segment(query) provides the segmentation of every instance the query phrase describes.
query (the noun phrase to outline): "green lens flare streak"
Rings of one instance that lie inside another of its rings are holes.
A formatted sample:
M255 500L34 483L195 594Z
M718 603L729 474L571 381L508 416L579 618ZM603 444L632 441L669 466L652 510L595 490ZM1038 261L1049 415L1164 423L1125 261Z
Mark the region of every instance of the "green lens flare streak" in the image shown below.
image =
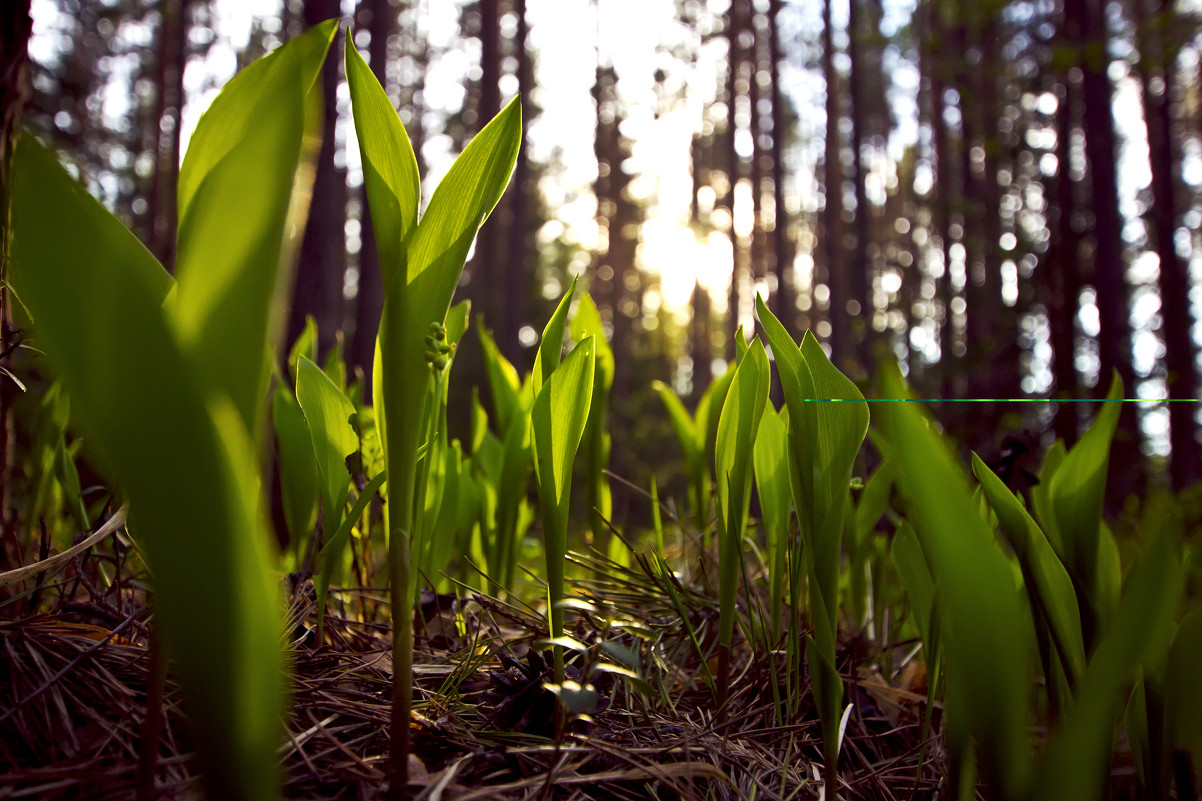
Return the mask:
M1200 403L1202 399L1192 398L1079 398L1063 399L1041 398L867 398L863 399L853 398L808 398L804 402L860 402L865 399L868 403L883 402L942 403L1140 403Z

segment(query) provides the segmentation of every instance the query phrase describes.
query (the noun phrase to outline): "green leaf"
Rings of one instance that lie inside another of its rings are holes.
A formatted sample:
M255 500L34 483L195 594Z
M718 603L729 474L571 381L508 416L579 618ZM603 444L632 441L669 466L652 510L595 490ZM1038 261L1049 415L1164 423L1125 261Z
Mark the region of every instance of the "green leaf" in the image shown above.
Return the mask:
M563 630L563 612L559 602L563 599L564 567L566 556L567 519L574 458L584 431L590 409L595 368L594 341L590 336L577 345L563 362L547 377L533 404L530 418L535 471L543 517L551 636L559 636ZM563 679L562 649L554 648L556 682Z
M764 412L755 441L753 457L755 482L763 521L769 565L770 599L769 607L772 616L774 637L779 635L781 628L781 611L783 607L784 578L787 572L787 552L789 523L792 512L792 499L786 450L787 424L770 402Z
M1178 626L1169 655L1165 681L1165 697L1172 700L1168 713L1167 729L1171 740L1168 746L1185 749L1193 758L1195 764L1202 764L1202 685L1197 678L1198 665L1202 663L1202 610L1196 609L1185 615Z
M947 665L946 711L952 747L967 750L968 742L960 738L971 735L977 744L982 776L1000 799L1024 799L1029 783L1027 642L1029 638L1011 566L977 508L966 479L955 458L916 403L881 403L881 413L887 418L899 471L899 487L910 503L911 518L939 593L936 599L945 628L944 637ZM890 398L911 397L895 365L884 372L883 391Z
M532 436L535 455L535 472L540 485L547 485L552 489L554 502L557 507L564 502L570 487L574 457L584 430L591 402L591 394L594 377L594 345L591 338L586 338L555 371L547 380L536 398L531 412Z
M751 489L754 446L770 388L770 371L767 354L758 337L749 347L747 353L736 369L722 408L715 449L715 470L718 506L720 595L719 608L719 643L728 647L732 645L737 584L742 558L742 540L747 520Z
M570 334L577 343L589 336L594 337L596 363L594 388L601 387L607 393L612 385L614 372L614 354L606 338L600 313L590 294L586 292L580 299L570 324Z
M302 356L299 361L296 383L298 401L310 428L312 445L322 483L322 496L325 509L326 537L330 536L340 522L351 477L345 463L346 458L358 450L359 440L351 421L355 413L354 407L342 392L318 366Z
M396 273L405 274L406 245L417 226L420 197L420 182L416 157L406 131L391 101L349 38L345 51L345 67L364 172L364 180L385 288L391 287Z
M1169 649L1173 634L1173 615L1181 596L1182 576L1169 537L1161 536L1153 542L1131 572L1120 605L1111 625L1099 644L1080 683L1074 706L1055 732L1039 762L1034 785L1036 801L1092 801L1100 796L1106 781L1115 720L1122 703L1124 691L1134 683L1140 667L1159 663Z
M285 519L297 563L291 566L296 570L300 569L299 561L303 556L302 544L312 535L315 527L321 486L314 452L312 435L303 413L293 394L283 387L277 387L273 397L272 416L277 441L282 496Z
M1085 655L1079 610L1071 579L1039 527L999 477L974 453L973 470L991 506L998 517L1002 530L1019 560L1031 606L1037 616L1044 619L1070 685L1074 685L1085 669ZM1051 670L1044 670L1050 680Z
M935 592L934 583L920 545L912 527L904 519L899 525L892 544L892 555L894 563L897 568L910 605L911 617L919 631L920 636L927 651L931 652L932 634L929 629ZM933 658L928 655L928 663Z
M354 406L321 368L305 357L300 357L296 382L297 397L311 433L312 452L315 456L322 487L323 537L327 544L331 542L343 522L347 494L351 477L344 460L359 449L359 440L351 421L355 413ZM320 578L317 589L318 640L323 640L326 593L331 579L334 560L340 553L334 550L329 558L318 558Z
M72 414L129 499L131 529L143 547L154 578L156 620L177 668L209 798L272 798L280 793L277 749L282 739L285 664L281 647L282 615L266 530L261 526L258 456L242 416L223 394L211 391L186 355L162 309L170 280L137 239L70 178L51 154L26 135L18 141L12 189L12 279L34 319L39 344L73 400Z
M533 391L536 396L540 393L542 384L559 363L563 349L567 318L571 302L579 276L573 276L572 280L544 329L532 373Z
M313 88L336 29L336 20L321 24L250 66L233 78L200 119L179 172L179 233L176 295L173 306L181 347L196 364L206 385L217 388L232 400L248 431L257 436L269 372L268 347L277 344L287 312L290 265L281 270L293 241L298 241L307 214L309 185L321 134L305 130L308 121L320 104L320 86Z
M312 315L306 315L305 322L301 332L297 337L290 350L287 362L289 383L294 386L299 359L303 356L314 362L318 361L318 332L316 322Z
M1121 410L1122 382L1115 372L1105 403L1087 432L1066 456L1052 477L1049 496L1063 550L1064 561L1077 589L1087 650L1096 641L1113 609L1113 585L1108 593L1102 586L1109 578L1101 573L1100 559L1110 560L1111 554L1105 552L1110 546L1102 534L1102 512L1110 446ZM1106 572L1113 574L1111 564Z
M701 462L702 452L699 446L699 437L693 419L680 400L669 386L660 381L655 381L652 387L658 394L669 415L669 419L690 469Z
M618 548L622 539L608 535L608 522L612 516L612 497L609 482L605 472L609 464L611 440L608 427L609 394L613 383L614 367L613 352L605 338L601 317L590 295L585 293L578 304L570 326L572 338L578 343L591 335L595 344L595 375L589 417L581 447L585 475L586 507L589 511L590 527L596 544L604 543L603 536L609 537L610 555L615 558L625 558L625 547Z
M519 405L519 396L521 389L521 382L516 369L499 351L491 334L483 324L483 319L478 319L477 332L483 356L489 388L491 392L498 433L503 433L508 430L512 418Z

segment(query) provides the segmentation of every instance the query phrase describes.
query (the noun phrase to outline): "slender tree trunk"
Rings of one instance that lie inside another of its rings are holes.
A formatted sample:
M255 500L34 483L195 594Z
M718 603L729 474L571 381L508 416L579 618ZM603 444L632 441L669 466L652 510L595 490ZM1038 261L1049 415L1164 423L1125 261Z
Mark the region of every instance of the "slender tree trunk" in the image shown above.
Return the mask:
M1105 47L1108 35L1105 23L1103 4L1100 0L1066 0L1066 10L1071 10L1082 22L1080 27L1084 44L1082 61L1085 139L1092 197L1094 253L1094 278L1097 289L1101 326L1099 345L1101 364L1100 384L1103 392L1109 383L1111 371L1118 370L1128 392L1134 389L1131 356L1128 290L1124 274L1121 234L1122 221L1119 214L1116 164L1117 150L1112 109L1112 88L1107 73L1109 62Z
M0 287L0 353L6 353L15 343L7 286L10 255L10 189L13 159L26 105L30 96L28 53L28 44L32 30L29 0L15 0L0 6L0 281L4 282ZM13 445L11 405L16 385L0 371L0 532L12 531L9 510L9 474ZM7 362L7 356L2 356L0 364Z
M980 311L987 321L987 332L981 343L980 364L984 372L979 382L986 397L1014 397L1021 394L1020 350L1018 336L1018 306L1005 303L1003 296L1001 235L1002 231L1001 190L998 179L1002 145L999 132L1000 109L997 87L1001 68L999 52L999 12L995 6L985 5L978 10L979 17L974 24L979 31L980 65L976 72L977 93L978 133L982 159L982 174L979 181L979 190L983 235L980 242L980 256L983 275L982 296L986 305ZM986 404L986 430L997 431L1005 408L997 404Z
M383 310L384 294L377 246L371 214L366 202L362 202L361 248L359 254L359 269L358 292L355 303L355 327L348 354L348 367L362 371L365 402L371 399L372 373L375 343ZM368 52L372 71L382 86L387 87L388 39L395 27L396 13L388 0L361 0L359 9L369 16L366 24L370 37ZM364 191L361 198L367 199Z
M518 153L507 201L508 217L505 221L508 227L507 258L504 265L504 301L501 321L503 340L498 343L504 353L513 363L521 363L520 327L527 322L527 303L533 266L530 242L530 199L538 189L532 184L528 150L523 146ZM526 0L515 0L513 9L517 19L517 29L514 44L516 52L518 84L522 107L523 143L526 139L532 106L529 99L533 86L532 65L529 50Z
M787 102L781 89L780 64L783 59L780 40L779 16L783 7L783 0L770 0L768 20L769 24L769 52L772 113L771 120L772 128L771 169L774 203L774 225L772 235L772 267L777 280L777 290L772 297L772 310L792 337L797 338L795 294L793 284L793 250L789 230L789 215L786 207L785 186L784 149L788 135Z
M938 3L933 0L928 0L924 17L927 25L923 52L925 56L930 83L931 110L930 119L932 127L935 169L933 228L940 241L943 273L937 280L936 296L942 315L939 325L940 361L938 370L940 379L940 395L953 398L956 392L959 359L956 354L956 325L952 309L954 290L950 275L953 240L951 229L953 200L955 195L951 137L946 117L947 112L944 49L942 42L946 33Z
M842 257L843 247L843 180L839 128L840 109L839 98L839 82L833 63L834 51L832 31L831 0L823 0L822 69L826 86L826 132L824 162L824 195L823 230L825 242L823 248L829 299L830 342L832 362L846 372L853 353L847 305L850 297L847 271Z
M498 209L479 231L470 267L471 295L473 310L477 315L483 314L487 324L495 330L499 344L503 342L508 351L510 341L516 341L516 333L505 332L501 312L504 303L498 302L502 287L498 254L503 244L506 209ZM476 131L482 129L500 110L501 47L499 22L500 18L499 0L479 0L481 59L480 91L476 111Z
M291 343L303 329L306 314L314 316L318 326L320 352L324 354L334 343L343 324L345 306L343 291L346 264L345 229L347 194L345 169L335 165L335 127L338 119L337 90L340 79L341 53L333 48L321 72L324 106L323 135L306 229L302 241L286 342ZM340 15L339 0L306 0L303 10L305 28Z
M1112 87L1107 73L1110 60L1107 54L1108 31L1105 21L1103 0L1066 0L1065 10L1081 21L1078 29L1082 35L1082 89L1085 138L1093 216L1093 277L1101 326L1098 339L1100 363L1098 394L1106 393L1113 371L1118 371L1128 397L1136 390L1132 360L1129 291L1126 279L1121 237L1122 221L1118 208L1117 151L1112 105ZM1112 496L1120 499L1135 488L1140 462L1139 439L1133 405L1124 403L1110 458L1110 484L1114 490Z
M1173 179L1178 173L1178 156L1171 134L1173 123L1171 109L1176 51L1168 42L1166 32L1174 11L1168 0L1155 0L1153 21L1149 27L1143 0L1135 0L1140 34L1140 67L1151 163L1153 199L1147 217L1160 264L1160 293L1164 315L1163 332L1165 337L1168 393L1173 402L1169 406L1171 443L1170 475L1175 489L1182 489L1201 478L1193 405L1187 400L1196 397L1198 382L1195 348L1190 333L1194 322L1189 309L1190 284L1187 266L1178 254L1175 245L1175 234L1179 221ZM1153 86L1155 77L1160 77L1159 91Z
M729 236L732 254L732 269L729 306L728 342L726 350L728 358L733 359L736 352L734 340L739 324L743 284L745 279L742 249L735 222L736 202L736 188L742 177L742 162L736 150L738 127L738 107L742 89L741 73L744 57L740 38L747 25L744 15L744 0L731 0L727 18L728 64L726 98L727 110L726 147L728 186L724 204L730 215Z
M849 296L848 307L852 317L853 352L857 363L857 374L862 375L871 360L871 343L873 339L873 302L871 298L873 269L869 256L870 226L870 211L866 188L866 173L862 153L865 142L865 94L863 90L863 50L865 33L862 29L860 3L865 0L849 0L848 34L849 40L848 52L850 67L849 75L852 167L856 205L854 223L855 244L849 274Z
M177 189L181 142L182 107L184 100L183 76L187 57L187 17L189 0L165 0L161 4L161 27L159 35L158 87L154 120L157 134L154 139L156 160L148 198L150 233L149 249L170 272L174 270L177 224Z
M1058 164L1054 184L1055 203L1049 213L1052 222L1052 239L1047 258L1049 293L1049 316L1055 386L1055 397L1069 401L1077 397L1079 380L1075 364L1076 323L1080 295L1079 238L1073 224L1077 204L1075 186L1070 173L1071 150L1077 95L1069 70L1064 70L1061 77L1062 94L1059 100L1056 123L1057 133L1056 156ZM1055 435L1071 446L1076 440L1078 423L1077 403L1067 402L1059 405L1054 423ZM1066 20L1063 38L1067 41L1076 41L1076 35L1066 27L1074 20Z

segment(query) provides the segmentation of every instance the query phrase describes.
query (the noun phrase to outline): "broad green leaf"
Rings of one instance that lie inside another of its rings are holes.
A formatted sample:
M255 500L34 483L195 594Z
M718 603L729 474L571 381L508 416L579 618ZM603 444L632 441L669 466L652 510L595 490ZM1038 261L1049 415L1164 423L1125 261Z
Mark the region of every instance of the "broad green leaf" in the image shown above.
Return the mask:
M303 545L313 533L316 523L321 484L314 455L312 435L303 413L293 394L283 387L277 387L273 397L272 416L277 441L281 489L285 519L296 564L292 565L293 570L300 570L299 560L303 557Z
M583 433L591 402L591 393L594 376L594 346L591 338L587 338L573 349L570 360L566 359L547 379L537 397L531 411L532 437L535 455L535 472L540 485L551 486L556 507L564 502L570 487L574 456Z
M1115 720L1122 703L1124 691L1134 683L1141 667L1159 662L1168 650L1173 636L1173 615L1181 597L1182 577L1169 538L1162 536L1152 542L1129 576L1119 608L1082 677L1073 707L1054 733L1039 763L1033 787L1035 801L1092 801L1100 796L1106 781Z
M39 344L72 398L74 417L129 499L131 529L141 544L154 577L156 620L177 668L209 798L269 799L279 794L278 747L281 741L284 692L281 606L266 533L261 524L258 458L242 416L221 394L207 391L161 308L171 281L136 238L70 178L51 154L26 135L18 141L12 190L12 280L33 317ZM63 235L63 220L71 221L71 235Z
M781 629L781 611L783 607L784 580L787 569L787 553L789 522L792 511L792 499L786 451L787 424L770 402L764 412L755 441L753 457L755 482L764 526L769 568L770 596L769 607L773 622L773 635L778 636Z
M594 388L602 387L607 391L612 386L614 371L614 354L606 338L600 314L590 294L586 292L581 297L570 323L570 333L574 341L579 342L588 336L594 337L596 363Z
M614 376L614 358L612 350L606 339L601 317L591 296L585 292L578 304L570 325L571 338L578 343L590 335L594 339L596 364L592 398L588 422L581 446L586 486L586 505L595 542L603 543L602 535L607 536L607 522L612 516L612 497L609 482L605 472L609 464L611 439L608 428L609 398ZM624 547L619 549L621 538L609 537L611 557L620 559L626 556Z
M1071 579L1039 527L1001 479L974 453L973 470L1000 523L1003 532L1019 560L1027 593L1034 613L1045 620L1070 685L1074 685L1085 669L1085 655L1079 610Z
M971 735L976 742L982 777L1001 799L1025 798L1029 776L1027 644L1031 635L1024 628L1024 616L1010 564L977 509L963 471L931 423L914 402L881 403L881 411L888 420L899 471L898 485L909 501L912 521L939 593L936 599L945 627L944 637L947 665L946 711L950 737ZM883 391L888 398L906 398L911 396L895 365L884 372ZM967 748L967 742L955 741L952 747Z
M594 341L590 336L577 345L563 362L547 376L532 406L530 419L535 471L543 517L551 636L556 637L563 632L563 613L559 602L563 599L564 567L566 556L567 521L573 463L589 414L595 370ZM563 681L563 664L562 649L554 649L556 682Z
M292 345L287 359L288 377L289 383L294 386L299 359L303 356L314 362L318 361L318 332L316 322L312 315L306 315L305 322L301 332Z
M507 431L511 420L518 407L521 388L521 381L515 368L499 351L491 334L485 326L482 319L478 319L477 332L483 356L489 388L492 395L498 434Z
M714 378L703 393L694 414L695 426L700 437L703 462L707 466L713 459L718 426L725 399L735 372L735 364L730 364L722 376Z
M660 381L654 381L653 386L669 415L669 419L672 425L687 462L690 468L701 461L701 451L698 434L692 417L685 408L683 404L670 387Z
M903 520L899 525L892 544L892 557L901 579L910 605L911 617L915 624L923 641L924 646L930 655L932 637L929 627L935 592L934 584L921 547L912 527Z
M896 473L895 465L887 457L865 482L851 518L845 522L845 530L850 529L847 547L851 584L854 619L859 626L867 623L869 614L869 574L874 542L875 527L888 508Z
M747 520L753 468L753 451L770 388L770 370L767 355L758 337L749 347L746 355L736 369L722 408L715 449L715 471L718 503L720 596L719 642L728 647L732 644L737 584L741 564L742 540Z
M1102 535L1102 512L1110 446L1121 409L1122 383L1117 374L1113 376L1108 395L1092 425L1067 455L1052 477L1049 496L1063 551L1064 561L1077 589L1087 649L1093 645L1105 626L1113 600L1111 592L1105 592L1101 585L1113 575L1112 565L1106 565L1107 575L1100 575L1100 559L1109 559L1111 554L1102 552L1111 546Z
M312 448L323 484L323 502L327 504L327 514L335 513L340 519L350 476L344 460L359 448L358 436L351 422L356 410L345 395L317 365L301 356L296 382L297 399L311 430Z
M391 101L349 38L345 51L345 67L354 115L354 123L364 171L364 181L385 287L392 287L394 273L404 274L407 244L417 225L420 199L420 182L416 157L406 131Z
M579 276L573 276L572 280L544 329L532 373L533 391L536 397L541 391L542 384L559 363L563 349L568 314Z
M230 397L251 434L257 437L269 373L268 348L278 344L287 309L291 264L285 265L293 241L299 241L308 206L308 193L321 130L307 130L310 119L319 121L320 87L314 85L336 30L336 20L318 26L251 65L232 79L199 121L180 169L177 286L173 309L181 346L198 368L205 383Z
M1170 739L1169 747L1184 748L1193 758L1195 765L1202 763L1202 686L1197 677L1198 665L1202 664L1202 610L1196 609L1185 615L1178 626L1169 655L1165 680L1165 697L1173 700L1169 710L1167 729Z
M1049 491L1053 477L1067 454L1064 441L1057 439L1045 454L1038 477L1038 483L1029 489L1035 516L1057 554L1063 561L1064 557L1063 545L1056 522Z
M322 488L323 522L323 538L328 543L342 523L347 494L351 478L345 463L346 458L358 450L359 440L351 421L355 413L354 407L342 392L318 366L302 356L299 361L296 381L297 397L311 432L312 450L317 463ZM324 615L324 593L319 586L318 613L319 632L323 629ZM328 570L325 563L320 567L324 576Z

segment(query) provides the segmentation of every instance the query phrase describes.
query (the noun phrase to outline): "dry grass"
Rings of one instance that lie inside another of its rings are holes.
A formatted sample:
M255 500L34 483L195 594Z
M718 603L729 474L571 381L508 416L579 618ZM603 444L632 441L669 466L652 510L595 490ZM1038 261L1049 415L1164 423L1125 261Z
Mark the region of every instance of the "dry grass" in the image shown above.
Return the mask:
M677 603L645 562L626 569L589 555L575 558L594 578L575 581L567 621L581 648L569 663L568 677L584 685L576 713L559 742L555 738L555 696L546 688L551 668L536 644L547 635L542 615L483 595L425 596L418 611L413 780L425 799L807 799L818 798L821 748L817 720L803 693L798 715L781 726L771 685L780 672L780 654L739 646L729 725L720 732L701 657L711 655L716 632L717 603L700 587L675 584ZM8 600L0 610L0 696L0 798L136 798L147 701L149 611L135 581L124 580L122 592L101 591L93 560L42 589L42 606L50 612L18 618L14 610L28 610L29 594ZM280 757L286 767L286 798L371 799L385 794L391 673L384 593L362 590L333 593L325 644L315 643L311 582L293 582L290 633L294 670L293 713ZM863 641L849 639L844 651L852 711L841 761L840 798L891 799L931 797L943 769L937 745L922 746L918 696L879 678L852 681L852 661L864 660ZM162 705L152 796L161 799L196 797L199 791L177 688L169 675ZM637 659L639 682L599 666Z

